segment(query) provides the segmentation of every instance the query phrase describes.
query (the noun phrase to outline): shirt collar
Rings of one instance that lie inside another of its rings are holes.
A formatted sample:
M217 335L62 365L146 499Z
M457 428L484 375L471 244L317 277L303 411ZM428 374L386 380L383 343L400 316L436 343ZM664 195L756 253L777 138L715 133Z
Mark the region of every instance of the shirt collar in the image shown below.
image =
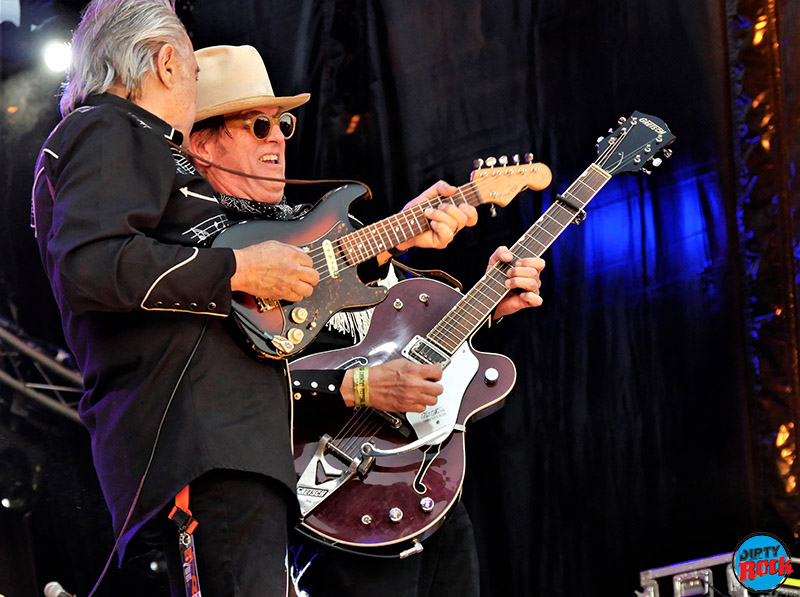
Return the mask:
M111 93L103 93L101 94L89 96L83 103L83 105L92 106L107 104L112 104L130 113L146 125L161 134L168 140L180 146L183 142L183 134L179 131L157 116L134 103L128 100Z

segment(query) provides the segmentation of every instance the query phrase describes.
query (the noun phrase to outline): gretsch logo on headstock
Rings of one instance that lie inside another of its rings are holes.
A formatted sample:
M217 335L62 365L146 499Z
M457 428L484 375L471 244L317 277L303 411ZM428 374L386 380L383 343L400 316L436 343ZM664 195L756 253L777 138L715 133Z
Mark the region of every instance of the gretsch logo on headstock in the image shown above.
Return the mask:
M646 118L640 118L639 122L643 124L652 130L662 135L667 134L667 131L650 120Z

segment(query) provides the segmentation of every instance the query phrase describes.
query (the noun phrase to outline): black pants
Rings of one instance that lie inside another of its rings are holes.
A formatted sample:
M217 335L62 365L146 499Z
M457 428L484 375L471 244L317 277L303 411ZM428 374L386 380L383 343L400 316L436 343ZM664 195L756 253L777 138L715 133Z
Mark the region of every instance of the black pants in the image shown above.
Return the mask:
M321 546L311 541L304 541L292 535L289 560L300 569L313 558L298 584L311 597L477 597L480 591L478 561L472 525L465 507L459 502L443 525L432 535L423 542L424 552L402 559L384 559L347 553Z
M225 470L213 470L190 483L189 508L198 523L194 536L200 586L203 597L279 597L285 595L285 558L287 538L287 515L286 490L276 482L258 474ZM186 593L178 545L178 527L162 514L160 523L170 579L170 587L173 597L185 597Z

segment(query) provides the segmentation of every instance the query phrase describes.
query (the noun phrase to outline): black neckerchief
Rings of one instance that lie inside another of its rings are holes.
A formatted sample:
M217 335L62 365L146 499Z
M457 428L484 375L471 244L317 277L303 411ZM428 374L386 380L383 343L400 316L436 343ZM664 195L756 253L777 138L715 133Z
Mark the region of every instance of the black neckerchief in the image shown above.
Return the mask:
M222 193L218 193L218 197L221 204L226 210L242 215L243 214L254 215L261 219L265 219L280 220L284 221L296 219L308 213L312 206L308 204L291 205L286 200L284 196L278 204L268 204L229 195Z

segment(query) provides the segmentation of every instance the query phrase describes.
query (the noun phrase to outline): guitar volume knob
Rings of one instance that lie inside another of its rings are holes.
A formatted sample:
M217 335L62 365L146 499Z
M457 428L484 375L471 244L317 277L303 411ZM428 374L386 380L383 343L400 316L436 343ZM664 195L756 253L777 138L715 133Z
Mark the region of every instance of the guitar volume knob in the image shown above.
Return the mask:
M295 345L300 343L303 339L304 335L303 331L297 328L293 328L289 330L287 335L289 340Z
M394 523L399 523L402 519L404 514L401 509L397 507L394 507L389 510L389 519Z
M486 369L484 375L485 383L488 385L494 385L498 381L499 377L499 373L497 369L491 367Z
M308 317L308 312L306 308L301 307L297 307L291 310L291 317L294 322L300 324L306 321Z
M435 508L435 503L433 499L429 497L425 497L420 500L420 506L423 511L427 513L431 512Z

